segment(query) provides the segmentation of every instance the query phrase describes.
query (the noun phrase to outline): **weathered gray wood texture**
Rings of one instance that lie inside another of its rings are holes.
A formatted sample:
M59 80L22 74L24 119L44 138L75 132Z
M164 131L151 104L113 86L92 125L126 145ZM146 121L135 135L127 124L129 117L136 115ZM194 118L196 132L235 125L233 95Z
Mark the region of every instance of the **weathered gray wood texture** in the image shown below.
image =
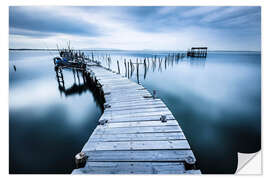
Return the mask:
M102 122L108 122L103 125L98 125L83 148L82 150L88 157L85 167L73 170L72 174L201 174L200 170L187 168L185 164L186 160L190 158L195 159L194 155L182 130L172 114L165 104L159 98L153 98L150 92L142 86L118 74L98 66L91 66L88 70L94 75L102 86L105 96L106 104L109 106L105 108L104 112L99 121ZM162 122L160 119L161 115L166 115L166 121Z

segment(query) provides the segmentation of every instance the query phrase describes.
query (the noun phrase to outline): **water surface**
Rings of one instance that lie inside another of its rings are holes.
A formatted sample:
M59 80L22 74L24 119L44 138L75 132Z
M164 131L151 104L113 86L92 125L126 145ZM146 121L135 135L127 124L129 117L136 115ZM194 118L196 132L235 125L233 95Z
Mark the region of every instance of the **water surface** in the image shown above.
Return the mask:
M248 153L257 152L261 147L261 55L257 52L209 52L207 59L193 58L169 59L165 61L164 57L173 52L137 51L94 51L94 57L104 65L118 72L117 61L119 61L121 74L128 77L132 80L140 83L151 91L156 90L158 97L164 101L178 121L185 134L196 157L202 173L234 173L237 167L237 152ZM79 152L95 127L102 112L91 92L76 93L70 96L60 93L56 79L52 61L52 52L21 52L11 51L10 57L10 172L15 173L70 173L74 165L74 154ZM138 76L136 69L132 72L125 70L124 61L140 62ZM72 71L64 70L65 83L71 86L74 81L74 75ZM111 64L106 60L105 55L111 58ZM14 63L17 68L16 73L12 66ZM143 61L145 57L147 62L145 66ZM156 55L156 62L152 59ZM91 51L87 52L91 57Z
M64 88L59 87L56 76L52 59L52 55L47 52L25 51L10 51L9 94L9 146L10 156L9 167L10 173L70 173L75 168L74 157L76 153L80 152L83 146L86 142L97 124L102 112L91 91L81 87L83 87L82 73L70 70L63 70L64 84ZM17 66L15 73L13 65Z

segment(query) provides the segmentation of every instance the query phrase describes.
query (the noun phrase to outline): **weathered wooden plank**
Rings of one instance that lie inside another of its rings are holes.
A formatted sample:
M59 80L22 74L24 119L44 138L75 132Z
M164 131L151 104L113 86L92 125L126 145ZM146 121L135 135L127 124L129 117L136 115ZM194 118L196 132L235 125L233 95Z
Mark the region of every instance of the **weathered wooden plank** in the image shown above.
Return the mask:
M119 111L123 110L127 110L138 109L153 108L168 107L162 103L143 103L145 104L141 104L137 105L139 104L123 105L111 105L110 103L111 107L110 109L116 111L121 110Z
M103 76L99 74L96 74L98 80L110 82L113 81L118 81L116 80L121 81L129 81L129 80L128 78L124 78L121 76L116 74L112 75L105 75ZM135 82L130 82L133 83Z
M162 102L148 101L141 101L143 102L132 103L126 102L128 103L110 103L108 102L112 107L116 109L119 108L126 108L130 107L133 108L137 108L147 106L145 107L152 106L164 106L168 107L163 103Z
M120 91L118 90L120 89L114 89L107 87L107 90L111 91L109 92L115 95L113 96L117 96L116 97L120 95L123 95L123 92L128 93L124 95L137 94L139 95L144 94L151 94L147 91L138 91L133 89L135 88L127 88Z
M106 92L110 92L111 96L109 97L111 100L115 100L117 101L123 99L135 99L144 97L145 99L144 95L145 96L153 97L152 96L151 94L147 92L137 93L138 92L130 93L126 93L124 90L122 94L121 93L117 94L116 94L110 91L106 91ZM125 97L123 97L123 94L125 94Z
M120 85L128 86L132 86L127 88L137 87L132 90L137 90L137 89L142 87L142 86L138 84L133 82L132 83L128 82L131 80L125 80L119 81L121 80L116 80L109 82L104 81L100 80L99 82L102 84L104 84L104 86L107 86L112 89L115 89L115 86L122 86ZM148 90L143 90L146 91Z
M160 121L160 115L153 115L151 116L141 116L133 117L135 116L131 117L119 118L109 117L109 118L104 116L104 118L102 115L100 119L109 119L107 120L111 123L122 122L130 122L147 121ZM167 119L166 117L167 120L171 120L175 119L172 114L168 114L166 115Z
M154 132L152 133L148 133L140 134L136 133L132 134L131 133L127 134L97 134L93 133L89 139L88 142L94 141L99 142L107 141L108 142L130 141L155 141L174 140L182 140L186 139L186 138L183 133L184 132L180 132L174 133L175 132L167 133L158 133Z
M95 131L95 134L122 134L142 133L149 133L153 132L157 133L162 132L162 133L171 132L180 132L182 131L180 127L181 126L176 125L168 126L151 126L133 127L122 127L108 128L105 126L100 125L100 126L97 127Z
M137 106L133 107L129 107L115 108L114 107L108 108L105 110L109 112L109 111L114 112L122 112L129 111L127 112L143 111L148 108L151 109L155 109L159 110L160 109L164 109L168 107L164 106L152 106L148 105L151 107L144 106L138 107L139 106L135 107Z
M112 88L116 86L123 86L121 85L126 86L126 85L131 86L129 85L137 86L137 84L135 83L130 83L129 81L125 81L121 80L123 81L115 80L114 81L112 80L111 82L102 80L97 80L103 85L110 86ZM134 88L133 90L135 90Z
M135 84L129 83L131 84L116 85L118 84L114 85L110 85L111 90L112 89L117 88L129 88L133 87L134 88L138 88L142 87L142 86Z
M164 107L158 107L139 109L128 109L120 111L118 110L114 110L109 108L105 109L107 111L104 111L104 116L105 116L110 113L113 112L114 116L116 117L124 115L128 115L132 113L137 113L132 115L137 116L141 116L141 114L149 113L145 115L160 114L160 115L163 114L169 114L171 113L169 109L167 107L163 106Z
M102 118L107 119L111 119L109 118L113 119L126 118L139 118L144 116L148 116L159 115L159 116L163 115L167 115L171 113L169 110L164 110L162 111L146 112L139 112L135 114L129 113L131 114L121 114L119 115L115 113L113 116L113 117L108 113L104 113L102 116Z
M88 157L88 162L92 161L99 162L97 161L108 162L145 162L143 161L149 162L153 161L154 162L175 162L184 161L187 157L191 157L195 159L195 158L192 151L190 150L141 150L133 151L135 150L129 151L125 151L121 150L123 151L87 151L85 152Z
M156 121L150 121L136 122L132 122L116 123L107 123L104 125L98 125L97 128L115 128L119 127L117 128L124 127L136 127L153 126L178 126L178 122L175 120L170 120L166 122Z
M165 149L174 149L172 150L181 149L190 149L190 147L187 141L188 140L170 140L168 141L133 141L125 142L127 141L119 142L89 142L83 147L83 151L106 150L146 150Z
M106 100L106 102L109 102L110 104L115 103L120 103L118 104L123 103L134 103L134 104L138 102L147 102L149 100L155 100L151 98L137 97L139 98L127 99L123 99L119 100L121 99L116 100L112 100L109 98L106 97L108 96L105 96ZM156 100L158 100L157 98Z
M111 77L109 78L105 78L107 79L101 78L97 78L98 81L103 82L107 84L112 84L112 85L116 83L121 83L132 84L136 85L138 83L133 82L128 79L125 79L121 77L117 78L119 77Z
M108 86L106 87L109 88L112 90L118 90L116 89L120 86L126 86L126 89L123 90L139 91L135 89L137 89L142 87L142 86L135 83L135 84L126 83L124 84L115 84L117 83L112 84L108 84L104 83L104 86ZM144 90L145 93L145 91L149 92L150 91Z
M153 100L154 99L139 97L140 98L131 99L111 100L109 98L105 97L107 103L111 104L111 105L115 104L119 105L118 104L126 105L130 104L131 106L133 102L133 105L136 105L138 103L151 103L147 101L149 100Z
M200 174L200 170L186 170L183 162L158 162L160 163L154 162L102 162L87 162L85 168L77 169L76 169L71 173L76 174L86 174L84 173L91 174Z
M122 103L115 101L117 102L109 102L110 105L114 107L119 107L132 106L130 107L135 106L150 105L157 105L155 104L165 105L160 99L156 99L146 98L142 101L138 101L128 102L130 101L126 102L120 102Z
M104 111L104 115L109 114L107 113L112 113L116 115L116 116L120 115L131 114L137 113L135 114L143 113L160 112L170 112L168 108L165 106L160 106L162 107L158 106L160 107L154 107L150 108L150 107L147 108L133 109L114 110L113 108L109 108Z
M116 101L118 102L123 100L127 101L128 100L136 100L137 102L138 98L144 98L144 96L153 96L149 93L134 93L126 94L125 93L124 91L123 94L119 94L117 95L116 95L111 92L110 91L110 96L108 98L106 97L107 100ZM122 95L125 94L126 95L124 96Z
M140 95L138 96L145 95L149 95L150 97L151 93L147 91L137 91L129 89L126 89L120 92L117 92L117 90L108 88L107 87L106 92L110 92L110 94L114 94L113 95L112 99L114 97L116 98L120 96L121 97L123 97L124 94L126 96L127 95L129 96L134 95L132 96L136 95Z
M104 84L102 84L103 89L104 88L107 88L108 91L114 91L121 88L126 90L129 91L127 90L134 91L131 89L134 89L138 86L134 85L128 85L130 84L124 85L118 85L112 86ZM145 90L144 92L146 92Z
M133 116L143 114L148 114L157 113L161 115L166 113L170 113L170 112L167 107L162 107L160 108L153 108L145 109L147 108L141 109L130 109L119 111L120 110L116 111L114 110L109 108L105 110L103 116L104 114L104 117L108 115L111 116L109 115L113 114L113 116L117 117L121 116L124 117L129 116Z
M119 90L114 89L103 86L105 89L106 87L106 92L111 92L109 93L113 94L114 97L117 97L122 95L123 98L123 94L128 95L148 95L150 94L151 96L151 93L147 91L137 91L133 89L129 89L127 88L124 90L120 92L119 91Z
M125 80L129 78L124 78L118 74L110 74L112 73L108 74L106 73L108 72L104 72L100 73L95 72L95 76L97 76L97 79L104 80Z

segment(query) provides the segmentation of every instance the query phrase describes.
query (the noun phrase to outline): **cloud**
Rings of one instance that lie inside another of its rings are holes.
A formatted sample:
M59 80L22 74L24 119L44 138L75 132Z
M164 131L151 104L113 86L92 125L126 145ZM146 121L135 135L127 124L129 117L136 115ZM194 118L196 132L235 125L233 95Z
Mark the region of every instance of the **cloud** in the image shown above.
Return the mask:
M233 27L231 26L240 27L245 27L249 29L254 29L253 27L260 29L261 21L261 19L260 12L256 12L254 13L246 14L234 17L227 19L224 20L219 23L221 25L219 26L228 27Z
M223 8L221 7L215 6L212 6L208 7L198 7L192 8L189 10L183 12L182 15L184 17L188 17L201 16L205 16L205 14L210 14L208 13L216 12L221 9Z
M47 37L55 35L51 32L43 32L39 31L31 30L16 28L12 27L9 32L11 35L26 36L36 38L45 38Z
M10 7L10 45L14 48L13 46L39 46L34 40L42 39L46 41L49 47L54 47L56 43L71 40L76 48L105 48L128 49L186 49L194 45L206 45L215 49L227 49L231 47L238 50L244 47L250 50L260 50L260 20L261 16L260 7L233 7L205 6L201 7L185 6L182 7L178 6L121 6L93 6L89 7L71 6L35 6L19 7ZM246 44L250 44L248 48Z
M202 22L207 22L207 23L220 21L221 20L227 20L231 18L234 18L238 16L242 16L242 15L251 13L260 11L260 7L251 7L239 6L237 7L225 7L221 10L218 11L214 13L211 13L205 16L201 21Z

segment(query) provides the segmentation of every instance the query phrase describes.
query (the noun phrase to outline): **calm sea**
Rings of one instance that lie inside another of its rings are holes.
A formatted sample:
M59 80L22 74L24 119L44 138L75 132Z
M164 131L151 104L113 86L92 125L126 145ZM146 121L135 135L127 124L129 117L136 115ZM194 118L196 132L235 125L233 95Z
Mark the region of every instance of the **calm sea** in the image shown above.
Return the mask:
M118 71L116 60L119 60L121 74L128 77L132 80L140 83L151 91L156 90L157 96L164 101L178 121L185 134L196 157L202 173L234 173L237 167L237 152L246 153L253 153L261 150L261 52L210 52L205 59L194 58L170 59L165 61L163 57L173 52L137 51L95 51L94 57L100 60L104 66L110 66L113 70ZM83 81L81 72L65 69L63 71L64 85L58 83L52 57L57 56L56 52L38 51L10 51L9 69L9 173L70 173L75 168L74 155L80 151L96 126L102 111L97 99ZM138 75L136 70L132 72L126 72L124 64L125 61L140 62ZM110 64L103 58L106 54L112 59ZM157 58L156 62L152 60L154 54ZM147 57L146 66L142 62ZM85 52L91 56L91 51Z

